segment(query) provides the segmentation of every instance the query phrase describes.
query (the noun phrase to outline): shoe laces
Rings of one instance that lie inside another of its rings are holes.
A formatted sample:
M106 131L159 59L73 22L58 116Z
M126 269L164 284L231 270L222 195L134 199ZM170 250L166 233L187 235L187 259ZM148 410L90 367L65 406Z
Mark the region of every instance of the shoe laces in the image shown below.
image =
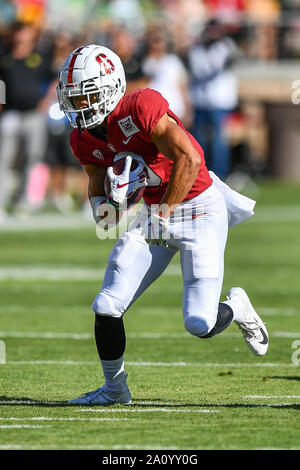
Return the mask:
M250 320L252 321L248 321L240 322L238 326L243 333L245 333L245 332L251 336L251 338L260 339L261 334L260 330L261 326L259 324L256 320Z
M97 388L99 389L96 389L92 391L85 393L79 397L81 398L85 398L89 397L94 394L96 393L94 392L98 392L102 389L101 388Z

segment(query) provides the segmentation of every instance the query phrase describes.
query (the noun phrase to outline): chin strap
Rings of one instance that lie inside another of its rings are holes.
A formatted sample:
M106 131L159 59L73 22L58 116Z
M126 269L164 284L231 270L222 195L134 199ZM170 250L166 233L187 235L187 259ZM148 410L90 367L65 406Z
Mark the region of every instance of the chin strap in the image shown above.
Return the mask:
M78 115L76 118L76 124L79 131L79 132L83 132L84 130L84 129L81 124L80 116Z

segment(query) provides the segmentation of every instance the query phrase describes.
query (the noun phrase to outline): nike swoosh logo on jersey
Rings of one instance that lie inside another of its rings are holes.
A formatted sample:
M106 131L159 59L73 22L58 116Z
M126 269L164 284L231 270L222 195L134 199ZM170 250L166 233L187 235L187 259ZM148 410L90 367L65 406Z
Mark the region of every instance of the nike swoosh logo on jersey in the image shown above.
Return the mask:
M123 144L127 145L130 140L132 137L131 135L127 140L123 140Z
M126 183L122 184L119 183L117 184L117 188L121 188L125 187L125 186L130 184L131 183L138 181L138 179L132 181L130 181Z

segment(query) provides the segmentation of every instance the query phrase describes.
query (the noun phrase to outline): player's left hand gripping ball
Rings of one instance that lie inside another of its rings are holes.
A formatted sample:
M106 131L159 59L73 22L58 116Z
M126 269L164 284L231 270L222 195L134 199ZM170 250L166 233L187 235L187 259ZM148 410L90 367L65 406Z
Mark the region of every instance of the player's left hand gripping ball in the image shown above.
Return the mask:
M169 223L167 218L164 218L159 215L154 213L148 219L146 223L145 230L145 239L150 246L163 246L168 247L167 241L169 237L169 231L168 229Z

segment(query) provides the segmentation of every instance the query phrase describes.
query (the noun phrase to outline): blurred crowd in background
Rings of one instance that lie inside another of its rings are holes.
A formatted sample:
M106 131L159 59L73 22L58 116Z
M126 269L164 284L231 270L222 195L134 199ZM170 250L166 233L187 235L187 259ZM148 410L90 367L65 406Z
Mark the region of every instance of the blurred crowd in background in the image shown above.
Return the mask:
M55 90L58 70L70 52L80 45L94 43L109 47L119 55L124 65L127 79L127 91L148 87L158 90L169 102L170 107L204 148L208 167L224 180L234 182L233 175L240 175L235 181L240 190L242 182L279 174L276 153L283 150L284 141L278 139L278 128L298 148L298 127L294 133L294 140L288 132L284 133L284 121L288 130L291 105L299 123L298 108L290 103L291 82L288 71L296 81L300 54L300 0L54 0L0 0L0 79L5 83L6 93L5 104L0 105L0 223L9 212L18 213L55 210L65 213L80 208L84 209L87 203L87 177L71 152L69 144L70 126L58 107Z

